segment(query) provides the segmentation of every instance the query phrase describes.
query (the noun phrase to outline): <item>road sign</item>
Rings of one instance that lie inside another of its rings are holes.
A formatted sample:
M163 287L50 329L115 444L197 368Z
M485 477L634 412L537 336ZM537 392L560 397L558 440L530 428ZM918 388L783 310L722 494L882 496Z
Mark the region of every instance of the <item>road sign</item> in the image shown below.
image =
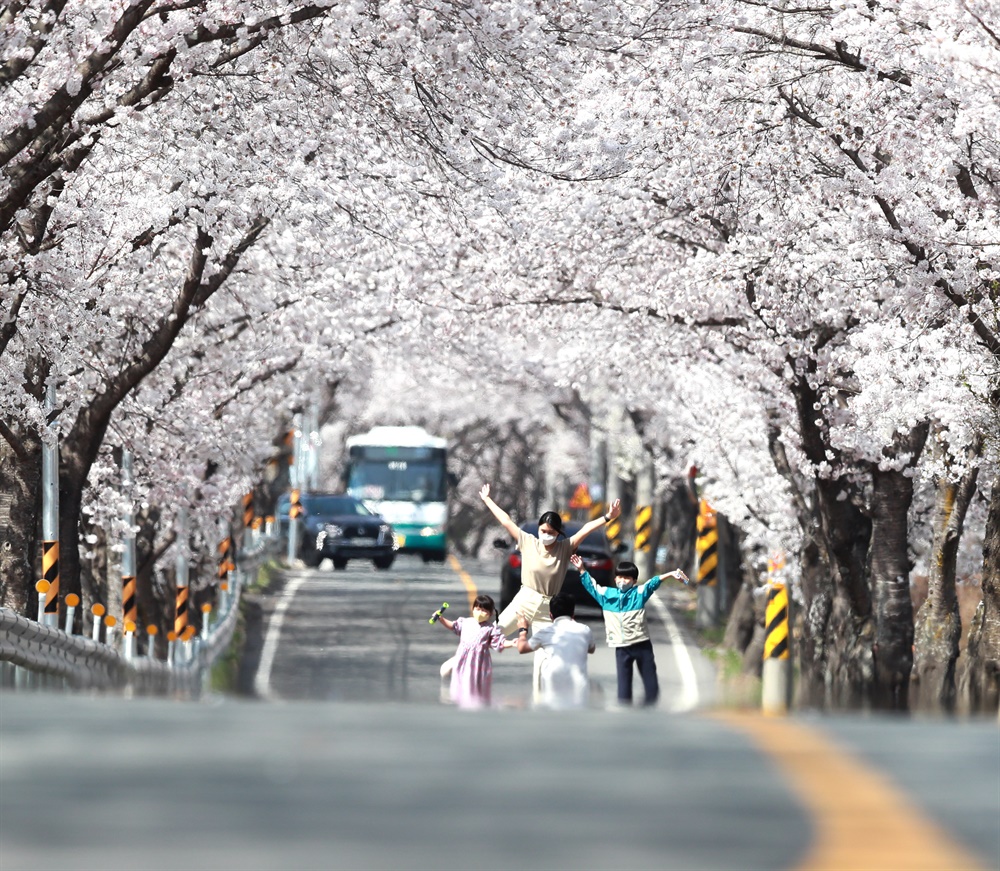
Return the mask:
M589 508L593 503L592 499L587 486L585 483L580 483L574 492L568 504L571 509L582 509Z

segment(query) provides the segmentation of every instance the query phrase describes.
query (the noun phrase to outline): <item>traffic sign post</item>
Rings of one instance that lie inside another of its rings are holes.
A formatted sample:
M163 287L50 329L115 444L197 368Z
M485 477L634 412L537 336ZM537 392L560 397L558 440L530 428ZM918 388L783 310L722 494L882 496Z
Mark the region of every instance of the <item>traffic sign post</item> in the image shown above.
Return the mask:
M776 551L770 558L768 564L768 589L765 616L765 636L762 673L762 712L767 715L784 715L790 707L791 686L790 635L790 604L787 586L781 578L781 572L785 564L783 551Z

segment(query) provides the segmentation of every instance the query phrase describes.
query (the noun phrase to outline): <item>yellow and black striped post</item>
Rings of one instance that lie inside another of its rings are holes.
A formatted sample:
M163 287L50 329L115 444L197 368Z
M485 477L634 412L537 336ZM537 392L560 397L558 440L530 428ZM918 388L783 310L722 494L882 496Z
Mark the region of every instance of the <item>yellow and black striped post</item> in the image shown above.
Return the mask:
M648 553L651 547L652 541L652 506L640 506L636 513L634 525L635 529L634 549L636 553Z
M787 588L784 583L770 583L768 590L765 617L765 636L763 658L762 687L762 709L765 714L782 714L787 712L789 704L790 678L789 621L789 600Z
M42 541L42 578L48 582L48 588L45 601L44 612L46 619L57 623L59 600L59 541ZM55 614L54 618L47 616Z
M780 583L772 583L769 588L766 606L764 659L789 659L788 596L786 586Z
M132 575L127 575L122 577L123 587L122 604L123 624L132 623L136 625L138 621L137 610L136 577Z
M699 512L696 523L697 531L696 549L698 566L697 581L698 586L714 586L717 582L718 556L718 541L717 520L714 511L706 500L702 499L699 504Z
M178 586L176 589L176 598L174 628L174 633L180 637L188 625L188 610L189 590L189 586Z
M243 526L248 529L251 527L254 519L254 496L252 492L245 494L242 501L243 513Z
M621 542L622 526L622 515L620 515L605 524L604 531L609 544L613 547L617 545ZM600 502L602 508L601 515L606 514L606 507Z
M700 499L699 504L699 511L696 521L697 536L696 541L697 572L696 577L697 595L696 628L703 629L715 627L719 621L720 603L720 595L718 585L718 535L716 514L707 499Z
M220 583L227 581L229 572L234 571L236 567L234 560L234 553L233 542L231 536L227 536L219 543L218 550L220 557L217 572L217 577Z

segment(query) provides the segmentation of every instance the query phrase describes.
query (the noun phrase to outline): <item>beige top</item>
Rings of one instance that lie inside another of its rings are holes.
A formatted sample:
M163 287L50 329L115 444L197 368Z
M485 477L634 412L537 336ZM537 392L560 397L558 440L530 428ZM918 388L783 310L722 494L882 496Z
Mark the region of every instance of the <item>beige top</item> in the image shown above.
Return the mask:
M549 552L537 537L519 529L518 545L522 556L521 581L522 585L549 597L553 596L559 592L563 584L572 552L572 546L570 540L566 538L559 539Z

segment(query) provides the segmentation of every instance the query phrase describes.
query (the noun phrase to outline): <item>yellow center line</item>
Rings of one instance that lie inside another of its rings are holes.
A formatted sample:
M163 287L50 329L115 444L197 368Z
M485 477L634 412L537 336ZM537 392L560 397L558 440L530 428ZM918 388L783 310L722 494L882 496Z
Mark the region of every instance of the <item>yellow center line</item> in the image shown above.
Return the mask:
M983 864L953 841L939 826L920 811L886 777L864 766L853 755L818 733L799 724L750 714L718 713L715 718L744 733L774 760L813 819L815 839L796 871L983 871Z
M466 589L469 602L469 612L471 613L474 601L478 594L478 590L470 575L466 572L457 558L452 554L448 554L448 562L451 567L458 575Z

